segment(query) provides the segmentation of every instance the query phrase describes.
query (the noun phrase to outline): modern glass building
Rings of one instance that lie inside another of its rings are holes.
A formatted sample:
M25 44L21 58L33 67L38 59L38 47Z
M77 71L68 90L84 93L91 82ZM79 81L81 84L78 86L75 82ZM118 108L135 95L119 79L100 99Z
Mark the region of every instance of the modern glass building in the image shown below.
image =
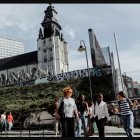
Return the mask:
M111 65L111 55L109 47L105 47L101 48L101 50L102 52L107 65Z
M8 57L15 56L21 54L25 53L24 52L24 44L22 42L10 39L2 38L0 36L0 59Z

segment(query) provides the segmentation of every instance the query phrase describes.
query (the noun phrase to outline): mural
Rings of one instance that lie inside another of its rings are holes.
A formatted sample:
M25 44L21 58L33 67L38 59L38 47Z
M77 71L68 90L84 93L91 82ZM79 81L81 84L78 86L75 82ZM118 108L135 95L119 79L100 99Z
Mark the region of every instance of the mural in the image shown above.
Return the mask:
M5 71L0 73L0 86L15 85L22 85L35 84L46 83L50 81L59 81L68 80L73 78L77 78L88 77L88 69L84 69L72 71L64 73L61 73L56 75L52 75L52 73L48 75L48 73L44 71L40 68L36 66L31 66L33 67L28 67L28 69L27 71L27 67L23 67L15 71L13 70L9 71L11 70ZM89 69L90 75L91 76L96 77L105 76L103 75L108 75L112 74L112 71L110 66L105 66L107 67L97 67L91 68Z
M35 80L35 84L46 83L50 81L59 81L68 80L73 78L77 78L88 77L88 69L81 69L83 70L79 70L63 73L61 73L56 75L48 76L44 78L39 78ZM100 67L91 68L89 69L90 75L91 76L96 77L100 77L105 75L109 75L112 74L112 71L110 66L106 66L108 67L104 67L100 68L102 67L98 68Z
M44 74L38 69L39 68L35 66L29 67L29 69L28 71L26 66L24 67L18 68L17 70L11 69L4 71L0 73L0 86L15 85L21 85L19 84L24 85L21 83L28 83L28 82L33 80L33 81L39 77L44 77Z

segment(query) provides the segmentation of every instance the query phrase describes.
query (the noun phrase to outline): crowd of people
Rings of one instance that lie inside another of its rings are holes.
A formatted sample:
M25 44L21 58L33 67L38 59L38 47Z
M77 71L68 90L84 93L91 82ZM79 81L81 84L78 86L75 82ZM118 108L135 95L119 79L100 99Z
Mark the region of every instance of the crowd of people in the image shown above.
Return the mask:
M134 135L134 131L133 133L134 127L134 117L133 110L137 110L140 106L137 100L133 100L135 101L133 103L128 97L127 99L124 93L125 92L120 91L117 95L118 102L116 107L114 104L111 104L110 109L107 104L104 100L103 93L101 92L97 93L96 98L94 103L90 100L86 100L86 99L85 95L81 94L79 95L77 99L72 98L73 93L73 89L69 86L63 89L63 97L61 97L60 102L59 102L58 98L55 98L54 107L55 105L54 113L53 115L55 116L57 124L59 123L61 127L62 131L62 137L81 137L82 130L83 128L83 131L84 137L88 137L93 135L95 131L95 129L97 129L99 134L99 137L104 138L105 136L105 122L107 122L111 120L111 115L116 114L120 117L121 123L128 137L133 137ZM9 113L3 112L3 114L1 114L1 131L10 131L13 126L13 122L14 122L12 113L10 111Z
M10 112L9 112L8 116L5 110L2 115L1 113L1 119L0 117L1 125L1 131L11 131L11 129L13 126L13 122L14 122L12 113Z
M63 91L64 95L61 99L60 103L58 103L58 98L55 102L55 106L56 106L54 115L57 119L56 120L60 122L62 130L62 137L81 137L81 131L83 128L84 136L84 137L88 137L94 134L95 128L97 128L98 129L99 137L103 138L104 136L105 138L105 122L110 121L111 119L111 115L109 111L109 109L106 102L105 103L103 99L103 95L101 92L97 93L96 99L94 103L90 100L85 100L85 95L81 94L79 96L76 100L72 97L73 93L73 91L71 87L65 87ZM123 127L128 137L133 137L134 123L134 116L132 110L133 107L134 109L134 106L132 102L128 97L127 99L125 95L122 91L117 94L118 103L118 107L114 107L113 109L113 113L118 113Z

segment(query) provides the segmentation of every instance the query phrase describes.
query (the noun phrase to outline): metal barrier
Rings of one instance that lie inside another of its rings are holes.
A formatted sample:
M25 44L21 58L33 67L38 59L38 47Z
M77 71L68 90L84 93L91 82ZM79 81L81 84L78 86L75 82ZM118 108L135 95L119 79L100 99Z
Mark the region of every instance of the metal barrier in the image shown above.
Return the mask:
M44 137L48 135L53 136L51 135L55 135L57 137L59 134L58 127L58 123L60 122L55 122L55 124L52 124L53 130L54 131L52 131L45 129L44 125L48 125L46 124L40 124L39 123L40 127L32 126L32 123L31 125L29 121L29 125L27 130L26 128L26 130L22 128L22 126L21 122L15 123L18 124L18 127L13 126L12 131L3 131L1 122L0 121L1 131L1 137L15 136L22 137L28 137L35 136ZM44 119L47 120L51 120L49 119ZM41 127L42 126L44 127Z
M15 136L22 137L30 137L35 136L39 137L52 136L52 135L56 137L61 135L61 131L59 131L59 121L55 121L55 123L51 124L52 126L52 131L51 131L47 129L46 130L47 125L48 124L45 124L39 123L39 127L38 125L36 126L37 125L33 126L29 121L28 128L29 129L23 129L22 124L21 122L16 122L17 126L13 126L12 131L2 131L2 126L0 121L1 133L0 137L1 136L2 137L14 136L15 138ZM120 117L119 118L118 114L115 114L111 116L111 121L112 125L116 126L121 124ZM140 127L140 110L135 110L134 113L135 123L137 123ZM44 119L47 120L51 120L49 119ZM53 120L55 119L50 119ZM108 123L107 125L109 125ZM44 127L45 125L46 127Z

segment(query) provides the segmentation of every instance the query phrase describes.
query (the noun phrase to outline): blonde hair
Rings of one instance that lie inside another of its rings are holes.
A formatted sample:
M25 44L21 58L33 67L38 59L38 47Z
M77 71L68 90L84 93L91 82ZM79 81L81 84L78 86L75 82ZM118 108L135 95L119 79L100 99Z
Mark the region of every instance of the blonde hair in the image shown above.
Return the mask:
M72 88L69 86L65 87L63 90L64 96L66 96L69 92L69 91L73 92Z

